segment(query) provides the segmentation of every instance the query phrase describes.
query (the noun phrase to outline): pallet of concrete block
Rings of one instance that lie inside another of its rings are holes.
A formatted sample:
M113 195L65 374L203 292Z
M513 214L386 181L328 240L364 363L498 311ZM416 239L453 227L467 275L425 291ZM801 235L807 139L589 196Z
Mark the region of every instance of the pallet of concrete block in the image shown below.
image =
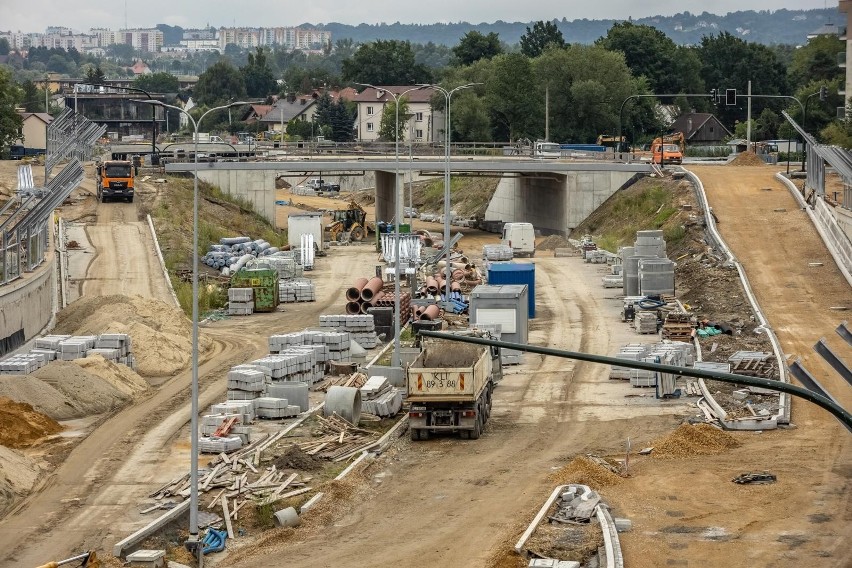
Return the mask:
M631 369L629 374L630 376L629 380L632 387L653 387L657 385L658 379L658 373L654 371L641 370L637 369ZM641 359L643 362L654 363L661 363L661 357L654 355L650 355Z
M271 354L277 354L292 346L303 346L305 343L305 335L301 332L290 332L292 333L278 334L271 335L268 340L269 350Z
M242 440L239 436L211 437L203 436L199 438L199 451L202 453L212 454L229 453L238 450L243 446Z
M60 343L65 340L70 338L70 335L47 335L36 339L35 338L34 347L40 349L52 350L58 353L60 350Z
M593 250L584 251L584 255L586 263L597 264L606 264L610 262L610 258L614 255L608 251L600 249Z
M635 314L634 323L634 327L637 333L642 334L653 334L657 333L657 316L655 312L638 310Z
M365 384L360 388L362 411L373 414L380 417L390 417L395 415L402 409L402 392L391 385L387 377L381 376L374 376L369 378Z
M491 244L483 246L483 259L490 261L508 261L513 259L513 251L510 246L501 244Z
M254 422L256 416L255 411L255 405L254 400L228 400L224 402L213 404L211 407L211 415L241 415L240 424L248 424Z
M14 355L4 360L0 361L0 374L26 375L34 372L47 363L41 355L21 354L19 355Z
M263 261L270 265L274 269L278 272L279 279L285 279L301 278L303 275L303 267L299 264L294 256L292 251L281 251L272 255L263 257Z
M623 288L623 279L621 275L615 276L609 275L611 276L604 276L601 278L602 284L604 288Z
M658 355L662 357L671 354L671 365L682 366L692 366L695 361L695 351L694 347L691 343L672 341L663 341L652 346L650 354L654 355Z
M613 356L617 358L632 361L640 361L646 356L649 350L649 346L644 344L628 344L620 348L620 351ZM610 379L629 380L633 370L632 368L613 365L610 372Z
M274 398L286 399L290 405L296 406L300 412L306 412L309 408L309 387L307 383L299 382L274 382L268 385L265 392L266 396Z
M228 315L251 315L253 312L254 305L252 288L230 288L228 291L229 300L228 305Z
M254 400L255 410L259 418L274 419L279 419L293 417L297 416L300 412L299 406L289 404L288 399L265 396Z
M120 333L105 333L97 336L94 346L95 349L117 349L119 352L119 357L124 357L128 355L132 352L132 342L131 338L128 334Z
M96 336L72 336L59 342L59 360L68 361L85 357L87 352L95 346Z
M333 361L347 361L350 357L350 344L351 338L349 333L340 331L335 332L327 331L305 331L305 344L321 344L326 346L328 350L328 360Z
M341 330L349 333L352 340L365 349L374 349L379 343L378 337L375 328L375 321L373 315L369 314L365 315L324 315L320 316L320 329L330 329Z
M227 386L229 390L252 392L258 393L263 391L265 387L265 374L259 370L243 368L232 368L227 375Z
M311 302L316 301L316 291L315 284L310 280L302 278L296 279L279 280L279 301L282 303L292 303Z

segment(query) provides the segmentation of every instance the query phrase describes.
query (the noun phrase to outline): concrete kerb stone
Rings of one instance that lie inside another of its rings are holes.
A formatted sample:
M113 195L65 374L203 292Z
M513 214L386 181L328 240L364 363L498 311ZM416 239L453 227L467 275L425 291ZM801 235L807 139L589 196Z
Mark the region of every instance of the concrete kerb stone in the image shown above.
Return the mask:
M624 562L617 530L614 522L606 506L598 505L595 510L597 518L601 527L604 539L604 546L606 553L606 568L624 568Z
M524 550L524 546L542 521L553 504L566 489L570 486L567 484L557 486L545 502L514 547L515 552L521 556L526 557Z
M761 309L742 266L733 254L718 231L710 209L709 204L703 184L698 176L685 168L680 168L692 182L704 213L707 229L720 248L726 255L737 270L742 285L750 304L760 323L759 329L763 329L769 338L778 364L780 380L789 384L789 377L786 366L786 361L779 341ZM790 395L786 393L779 393L779 411L772 422L786 424L790 422ZM753 429L765 429L775 427L765 423Z
M170 293L170 295L176 307L180 307L180 305L170 279L162 254L158 239L151 216L146 215L150 231L153 239L158 260Z
M124 550L137 543L179 517L189 510L190 502L191 501L187 500L180 503L144 527L138 530L122 540L116 543L113 548L113 556L120 557Z

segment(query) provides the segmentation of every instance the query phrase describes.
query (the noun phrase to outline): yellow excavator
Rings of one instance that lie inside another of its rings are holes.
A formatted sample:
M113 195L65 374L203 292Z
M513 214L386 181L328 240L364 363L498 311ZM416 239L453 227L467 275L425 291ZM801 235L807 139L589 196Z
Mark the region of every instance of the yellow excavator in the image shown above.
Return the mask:
M36 568L56 568L78 562L80 563L75 565L75 567L84 568L101 568L101 564L94 551L89 551L77 556L63 560L50 562Z
M357 202L351 201L346 209L331 211L332 221L326 226L330 241L338 241L342 240L359 242L368 236L371 231L376 230L366 222L366 212Z

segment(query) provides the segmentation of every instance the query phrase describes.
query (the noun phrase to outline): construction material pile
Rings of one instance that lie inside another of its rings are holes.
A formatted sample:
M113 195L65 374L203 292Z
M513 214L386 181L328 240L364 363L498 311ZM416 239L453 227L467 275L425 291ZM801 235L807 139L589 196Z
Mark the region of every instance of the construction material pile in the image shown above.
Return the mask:
M344 315L321 315L319 319L320 328L350 333L350 338L366 349L372 349L378 346L379 342L376 331L374 316L370 314L366 315L359 315L348 314Z
M255 258L270 256L279 252L278 248L273 246L268 242L262 239L253 240L249 237L227 237L221 238L219 244L210 244L207 252L200 260L209 267L218 269L226 276L245 266L247 262Z
M296 279L303 277L304 270L301 264L299 264L300 256L296 251L280 251L268 256L262 257L262 261L278 272L279 279L283 280Z
M593 488L598 489L619 484L623 479L618 473L616 467L606 460L597 456L588 455L575 457L566 465L548 477L548 481L562 485L570 483L587 485Z
M701 455L715 455L740 445L738 441L731 435L709 424L682 424L676 430L652 443L653 450L651 456L659 458L672 458L689 457Z
M762 166L767 164L754 152L749 150L740 153L732 160L730 161L728 165L739 166Z
M311 302L316 301L316 286L311 280L304 278L292 278L288 279L279 279L278 289L279 293L279 301L282 303L290 303Z
M299 448L309 455L314 455L321 458L335 462L341 462L377 444L378 437L376 433L356 427L350 422L339 416L335 415L327 418L316 416L320 424L318 433L320 437L310 441L298 444Z
M35 411L31 405L17 402L5 397L0 397L0 445L15 449L28 447L34 445L47 436L54 434L62 430L62 426L51 418L39 412Z
M315 390L319 392L327 392L330 387L335 386L351 387L360 389L367 381L367 377L365 374L358 372L354 372L348 375L344 375L333 377L328 377L321 383L315 387Z
M228 293L229 302L228 303L228 315L251 315L254 310L254 301L253 288L229 288Z
M634 321L634 326L637 333L642 334L653 334L657 333L657 316L656 312L644 311L640 311L635 314Z
M48 335L35 340L34 348L25 353L10 356L0 362L0 374L26 375L34 372L55 360L69 361L99 355L108 361L127 366L134 370L136 366L135 356L131 353L131 339L129 335L116 333L108 333L95 336Z
M393 284L387 284L379 277L368 278L358 278L351 287L347 288L345 295L346 299L345 313L351 315L368 314L371 308L380 307L388 307L395 308L395 302L396 298ZM400 312L399 317L401 325L407 323L411 318L412 314L410 293L400 291Z
M309 359L288 359L289 372L279 375L271 374L272 378L286 380L295 380L313 383L321 379L324 373L326 362L335 361L348 361L350 357L350 347L351 337L348 332L340 331L306 331L272 335L269 339L269 346L271 355L263 360L276 361L268 357L294 357L306 355ZM310 371L311 375L298 378L283 378L294 375L293 367L296 362L306 371ZM308 366L316 368L309 369L302 364L311 359L315 362Z
M765 378L776 378L776 359L772 353L747 351L737 351L728 358L733 373L747 376Z
M674 341L688 342L692 340L695 323L694 318L691 314L683 312L670 312L665 317L662 329L662 335L663 339Z
M695 360L695 352L692 343L663 341L655 344L625 344L614 357L626 360L660 363L681 366L692 366ZM629 380L633 387L648 387L657 386L661 373L618 366L612 366L610 372L610 379Z
M513 251L510 246L501 244L494 245L494 244L483 245L483 258L488 261L509 261L513 259Z
M394 416L401 410L403 401L402 390L392 386L387 377L379 376L373 376L368 379L364 385L360 388L361 396L362 411L381 417L389 417Z

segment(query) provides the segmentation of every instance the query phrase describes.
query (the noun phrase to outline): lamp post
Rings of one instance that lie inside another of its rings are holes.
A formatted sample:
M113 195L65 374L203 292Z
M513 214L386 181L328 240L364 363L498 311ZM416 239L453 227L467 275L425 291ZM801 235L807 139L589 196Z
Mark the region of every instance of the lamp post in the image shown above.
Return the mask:
M452 268L450 262L450 207L451 203L450 186L450 155L451 133L451 103L452 95L457 91L484 84L482 83L469 83L449 90L437 85L422 85L436 89L444 95L446 102L445 133L446 142L445 147L444 197L444 240L446 251L446 261L445 302L448 302L450 297L452 276Z
M194 133L194 175L193 198L193 252L192 275L192 343L191 366L192 379L191 394L191 453L190 476L190 517L189 538L186 546L198 557L200 567L203 563L203 556L199 539L198 514L198 414L199 396L198 373L198 255L198 142L199 135L198 125L206 116L214 112L251 103L241 101L209 109L196 121L188 111L176 106L153 100L136 100L136 102L173 109L183 113L192 122Z
M395 206L394 215L396 237L394 247L394 282L394 291L395 295L394 306L395 313L394 324L394 349L392 359L392 366L397 367L401 366L400 323L400 297L401 293L400 288L400 221L403 210L399 187L399 103L403 96L409 92L422 89L421 85L407 89L400 93L396 94L384 88L369 84L361 83L355 83L358 85L371 88L389 95L395 100L395 129L394 133L395 143L395 173L394 202Z
M822 86L819 91L811 94L807 96L805 102L803 110L802 130L806 131L806 125L807 113L809 102L813 97L820 96L820 100L825 100L826 96L826 88ZM805 153L807 141L802 135L803 140L802 153L802 162L801 171L805 172L805 159L806 153ZM788 157L788 165L789 163L789 155Z

